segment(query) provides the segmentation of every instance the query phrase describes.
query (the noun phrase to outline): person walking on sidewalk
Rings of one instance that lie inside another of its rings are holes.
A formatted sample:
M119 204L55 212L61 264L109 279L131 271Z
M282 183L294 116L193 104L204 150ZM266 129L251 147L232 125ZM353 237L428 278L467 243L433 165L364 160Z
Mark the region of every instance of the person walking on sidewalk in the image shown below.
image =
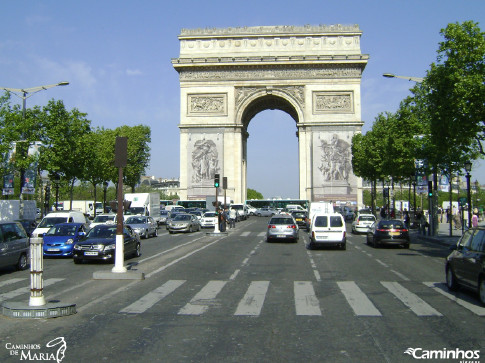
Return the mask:
M478 227L478 216L475 212L472 217L472 226L473 228Z

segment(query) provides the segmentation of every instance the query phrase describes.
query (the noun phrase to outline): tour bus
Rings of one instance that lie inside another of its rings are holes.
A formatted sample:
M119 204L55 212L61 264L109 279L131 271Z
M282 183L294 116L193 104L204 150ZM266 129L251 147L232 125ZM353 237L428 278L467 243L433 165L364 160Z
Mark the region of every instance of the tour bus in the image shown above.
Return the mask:
M275 209L283 209L290 205L294 208L297 205L301 206L304 210L308 210L310 202L308 200L290 199L266 199L256 200L252 199L250 200L246 200L246 204L258 209L265 207L269 207Z

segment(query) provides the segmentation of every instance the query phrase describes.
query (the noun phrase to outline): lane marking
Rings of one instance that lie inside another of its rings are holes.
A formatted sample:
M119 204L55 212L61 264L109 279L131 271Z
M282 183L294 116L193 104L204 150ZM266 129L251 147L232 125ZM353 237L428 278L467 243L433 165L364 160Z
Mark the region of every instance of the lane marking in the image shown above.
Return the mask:
M351 281L338 281L337 283L340 289L344 296L356 315L361 316L383 316L380 312L369 299L362 291L355 282Z
M310 281L294 281L294 289L295 303L296 315L313 316L320 316L322 315L319 303L314 290L313 285Z
M381 281L381 284L386 288L403 303L411 309L416 315L421 316L442 316L442 314L436 310L415 294L411 292L405 288L397 282L389 282Z
M142 313L150 308L170 294L187 281L185 280L170 280L166 282L166 283L145 295L130 305L119 311L121 313L132 313L130 314Z
M27 278L14 278L1 282L0 283L0 287L6 286L12 284L22 281L27 280Z
M253 281L250 285L245 295L239 304L234 315L239 316L259 316L262 308L269 285L269 281Z
M228 281L212 280L207 283L183 308L179 310L178 315L200 315L207 311L209 307L215 305L215 300L217 296Z

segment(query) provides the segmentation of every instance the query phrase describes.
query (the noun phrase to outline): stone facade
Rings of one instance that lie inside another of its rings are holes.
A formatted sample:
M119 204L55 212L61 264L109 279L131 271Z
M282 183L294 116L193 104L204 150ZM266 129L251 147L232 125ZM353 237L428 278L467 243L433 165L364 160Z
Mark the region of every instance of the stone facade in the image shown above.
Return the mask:
M244 202L246 195L247 128L252 118L265 109L278 109L288 113L296 122L299 143L300 199L360 202L361 180L352 174L350 148L352 136L361 131L360 81L369 57L360 52L361 31L357 25L322 25L318 26L272 26L214 29L184 29L179 36L180 56L171 62L179 74L181 90L181 115L179 127L181 132L180 183L180 199L199 199L214 195L213 178L216 173L228 178L227 195L236 202Z

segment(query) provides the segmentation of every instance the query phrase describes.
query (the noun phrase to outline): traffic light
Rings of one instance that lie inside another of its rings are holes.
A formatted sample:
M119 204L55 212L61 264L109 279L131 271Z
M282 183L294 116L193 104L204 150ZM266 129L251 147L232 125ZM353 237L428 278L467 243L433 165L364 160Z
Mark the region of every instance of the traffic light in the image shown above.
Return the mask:
M220 174L215 174L214 179L214 187L218 188L220 185Z
M432 181L428 181L428 196L431 197L433 196L433 183Z

